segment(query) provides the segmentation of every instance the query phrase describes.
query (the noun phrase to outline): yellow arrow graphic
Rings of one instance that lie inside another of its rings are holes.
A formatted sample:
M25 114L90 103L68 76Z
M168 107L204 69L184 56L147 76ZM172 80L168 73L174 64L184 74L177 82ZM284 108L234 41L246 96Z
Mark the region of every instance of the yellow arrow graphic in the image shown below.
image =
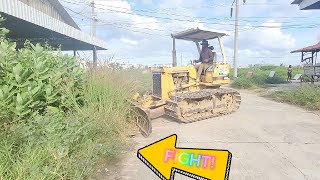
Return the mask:
M176 172L195 179L207 180L228 180L231 163L232 154L227 150L205 149L179 148L176 147L177 135L172 135L170 136L138 150L137 157L144 163L159 177L163 180L174 180L174 176Z

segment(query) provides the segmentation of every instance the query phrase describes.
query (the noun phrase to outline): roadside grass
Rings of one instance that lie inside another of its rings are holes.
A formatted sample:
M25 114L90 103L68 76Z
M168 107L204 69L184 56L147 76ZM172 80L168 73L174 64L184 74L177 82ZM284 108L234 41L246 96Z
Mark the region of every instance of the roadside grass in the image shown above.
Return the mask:
M129 78L126 76L129 75L121 72L113 72L106 69L100 69L88 73L87 79L84 92L84 97L87 105L82 109L85 109L87 114L106 123L106 127L110 127L110 130L116 134L114 135L119 135L126 136L128 132L128 128L132 129L131 128L134 123L131 121L130 116L132 108L128 101L127 101L134 92L136 92L136 88L135 88L138 83L134 81L135 75Z
M287 80L287 67L279 66L262 66L260 67L248 68L244 68L238 69L238 77L237 79L233 79L231 86L235 88L244 89L264 88L265 87L269 84L282 84L287 83L286 78ZM293 74L299 74L297 73L303 74L303 69L300 67L293 67L294 71ZM268 76L271 70L276 72L275 76L271 78L269 77ZM245 77L248 72L253 72L253 77L249 78ZM233 76L233 70L230 75Z
M132 91L130 87L134 85L132 81L119 73L102 70L98 70L86 73L86 80L84 84L83 98L85 101L85 106L79 106L75 111L68 113L62 111L54 112L48 110L46 114L37 116L29 119L27 121L1 125L0 142L0 179L89 179L95 177L96 163L98 159L115 156L122 150L126 148L127 139L127 135L135 132L135 127L130 116L131 108L126 100Z
M265 97L268 97L276 101L283 102L291 104L300 106L306 108L310 110L320 110L320 88L319 86L311 85L304 85L292 91L282 91L272 92L264 94Z
M128 79L130 79L134 85L134 86L129 87L136 92L138 92L142 94L143 94L151 90L152 88L152 74L149 70L145 69L144 70L138 69L128 69L126 70L120 70L119 72L120 74Z
M138 81L142 87L145 82L143 73L114 71L107 69L100 69L84 72L73 57L64 55L58 50L55 54L52 48L47 45L43 46L39 44L34 45L29 42L25 42L25 47L16 51L16 44L6 40L5 36L9 31L0 27L0 153L0 179L53 179L96 179L96 170L100 159L106 159L116 156L127 147L127 136L137 131L136 127L133 121L131 106L127 101L130 95L137 90Z

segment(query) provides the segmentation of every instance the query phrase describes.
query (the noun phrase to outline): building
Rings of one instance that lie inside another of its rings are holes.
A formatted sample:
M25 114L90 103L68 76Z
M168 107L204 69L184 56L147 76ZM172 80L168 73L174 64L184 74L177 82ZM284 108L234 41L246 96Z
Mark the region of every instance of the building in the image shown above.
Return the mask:
M291 3L294 4L300 5L299 6L300 10L305 10L320 9L320 0L295 0Z
M78 26L58 0L0 0L0 15L6 19L1 25L10 30L8 37L17 43L17 47L21 48L26 40L28 40L33 43L47 43L54 47L60 47L64 51L92 50L94 55L94 62L96 62L96 50L107 50L107 43L103 41L82 32Z

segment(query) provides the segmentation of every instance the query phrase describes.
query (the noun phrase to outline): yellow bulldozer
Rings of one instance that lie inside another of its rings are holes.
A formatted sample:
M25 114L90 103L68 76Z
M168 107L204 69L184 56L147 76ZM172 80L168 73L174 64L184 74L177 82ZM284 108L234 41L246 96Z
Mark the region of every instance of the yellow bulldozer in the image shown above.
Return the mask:
M136 109L137 118L136 116L137 124L142 134L147 137L151 134L152 130L151 120L159 117L165 115L171 116L181 122L188 123L229 114L239 109L241 101L241 96L236 90L219 87L230 83L230 66L227 64L222 37L229 34L223 31L203 30L198 28L194 28L176 34L172 34L173 44L173 67L161 67L152 69L153 81L152 93L146 94L142 96L135 94L132 98L132 102ZM178 39L190 41L195 43L200 55L201 52L199 41L208 40L218 40L221 51L222 62L218 62L209 66L202 74L200 80L197 77L197 72L194 65L177 67L176 54L176 40Z

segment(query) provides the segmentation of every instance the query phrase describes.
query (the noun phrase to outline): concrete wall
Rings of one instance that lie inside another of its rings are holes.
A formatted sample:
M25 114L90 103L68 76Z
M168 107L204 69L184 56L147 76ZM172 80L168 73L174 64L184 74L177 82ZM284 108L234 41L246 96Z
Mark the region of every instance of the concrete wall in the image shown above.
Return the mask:
M50 16L63 22L68 24L59 13L51 4L48 0L18 0L42 12ZM71 25L70 23L69 25Z

